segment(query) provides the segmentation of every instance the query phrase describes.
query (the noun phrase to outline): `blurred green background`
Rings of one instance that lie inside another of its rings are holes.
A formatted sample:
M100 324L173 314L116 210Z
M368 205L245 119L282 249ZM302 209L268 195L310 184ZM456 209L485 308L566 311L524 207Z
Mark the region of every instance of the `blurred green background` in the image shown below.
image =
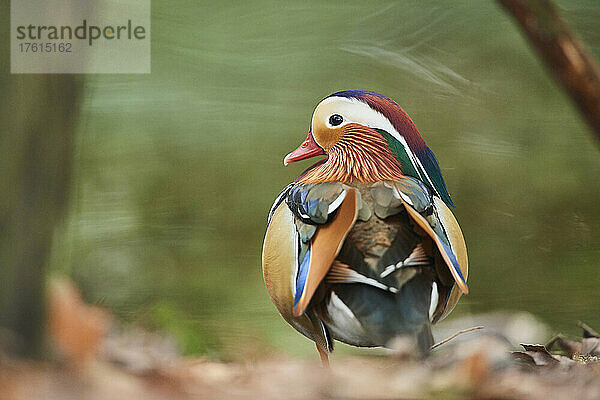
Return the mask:
M229 359L261 357L280 352L303 357L314 357L312 344L288 327L271 304L262 281L260 257L267 212L275 196L310 163L283 167L282 158L305 138L314 106L326 95L342 89L372 89L395 99L411 116L439 160L467 241L471 263L470 290L450 317L499 309L531 311L557 331L575 334L577 319L600 328L600 150L573 106L529 48L508 16L493 2L393 1L230 2L152 2L152 73L148 75L87 75L76 141L73 188L68 222L53 243L52 270L71 275L89 301L107 306L124 321L173 334L186 354L202 354ZM596 0L558 1L567 19L595 58L600 60L600 6Z

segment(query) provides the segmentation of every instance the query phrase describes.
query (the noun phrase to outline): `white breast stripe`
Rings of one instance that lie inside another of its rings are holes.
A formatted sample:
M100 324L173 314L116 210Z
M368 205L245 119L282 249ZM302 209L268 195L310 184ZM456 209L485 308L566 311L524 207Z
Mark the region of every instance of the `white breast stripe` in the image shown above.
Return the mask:
M329 205L328 210L328 214L330 214L338 208L342 203L345 198L347 191L344 189L340 195Z
M405 202L414 207L414 205L412 201L409 196L408 197L405 193L398 191L399 194Z
M431 321L434 313L438 303L439 297L439 295L436 282L433 282L431 295L431 299L429 311L429 317Z

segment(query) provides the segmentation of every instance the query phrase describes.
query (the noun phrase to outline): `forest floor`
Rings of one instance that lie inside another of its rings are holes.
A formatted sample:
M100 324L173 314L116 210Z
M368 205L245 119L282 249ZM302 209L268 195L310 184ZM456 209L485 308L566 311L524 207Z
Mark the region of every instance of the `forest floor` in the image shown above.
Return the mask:
M515 333L522 339L536 340L546 330L527 314L509 315L492 315L476 317L486 328L463 334L438 348L425 360L412 358L409 344L399 341L393 350L375 357L340 356L333 358L329 368L322 367L320 362L281 358L241 362L222 362L199 358L180 357L169 341L157 335L137 330L108 329L110 318L106 312L83 304L75 289L67 284L60 287L50 299L50 335L62 353L61 361L45 362L16 359L5 355L0 358L0 400L59 399L107 400L124 399L368 399L567 399L600 400L600 336L592 328L580 323L583 333L581 340L570 340L560 335L555 336L543 345L514 345ZM441 336L465 328L466 320L457 319L443 327Z

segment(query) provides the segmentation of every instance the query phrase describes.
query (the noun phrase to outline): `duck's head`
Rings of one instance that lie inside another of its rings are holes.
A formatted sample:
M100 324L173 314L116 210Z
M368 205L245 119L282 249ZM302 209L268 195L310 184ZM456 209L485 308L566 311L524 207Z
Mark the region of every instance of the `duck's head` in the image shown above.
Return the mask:
M284 158L284 165L320 155L326 155L325 159L318 162L303 173L297 180L302 183L314 183L331 181L352 182L357 181L367 183L388 180L397 180L405 175L420 179L439 197L450 206L453 206L436 159L407 113L394 101L376 92L356 90L336 92L322 100L315 109L308 138L296 149Z

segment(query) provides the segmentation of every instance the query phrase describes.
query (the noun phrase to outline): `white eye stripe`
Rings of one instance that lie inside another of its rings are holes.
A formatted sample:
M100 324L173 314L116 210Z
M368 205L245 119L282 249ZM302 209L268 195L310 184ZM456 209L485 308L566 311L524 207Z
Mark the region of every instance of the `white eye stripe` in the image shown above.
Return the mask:
M327 127L332 127L329 121L330 115L339 114L344 118L342 124L335 126L338 127L350 123L357 123L369 127L382 129L395 136L394 134L399 135L391 123L384 115L373 109L368 105L358 99L333 96L325 99L319 104L315 110L315 115L318 109L323 109L329 111L324 115L321 114Z

